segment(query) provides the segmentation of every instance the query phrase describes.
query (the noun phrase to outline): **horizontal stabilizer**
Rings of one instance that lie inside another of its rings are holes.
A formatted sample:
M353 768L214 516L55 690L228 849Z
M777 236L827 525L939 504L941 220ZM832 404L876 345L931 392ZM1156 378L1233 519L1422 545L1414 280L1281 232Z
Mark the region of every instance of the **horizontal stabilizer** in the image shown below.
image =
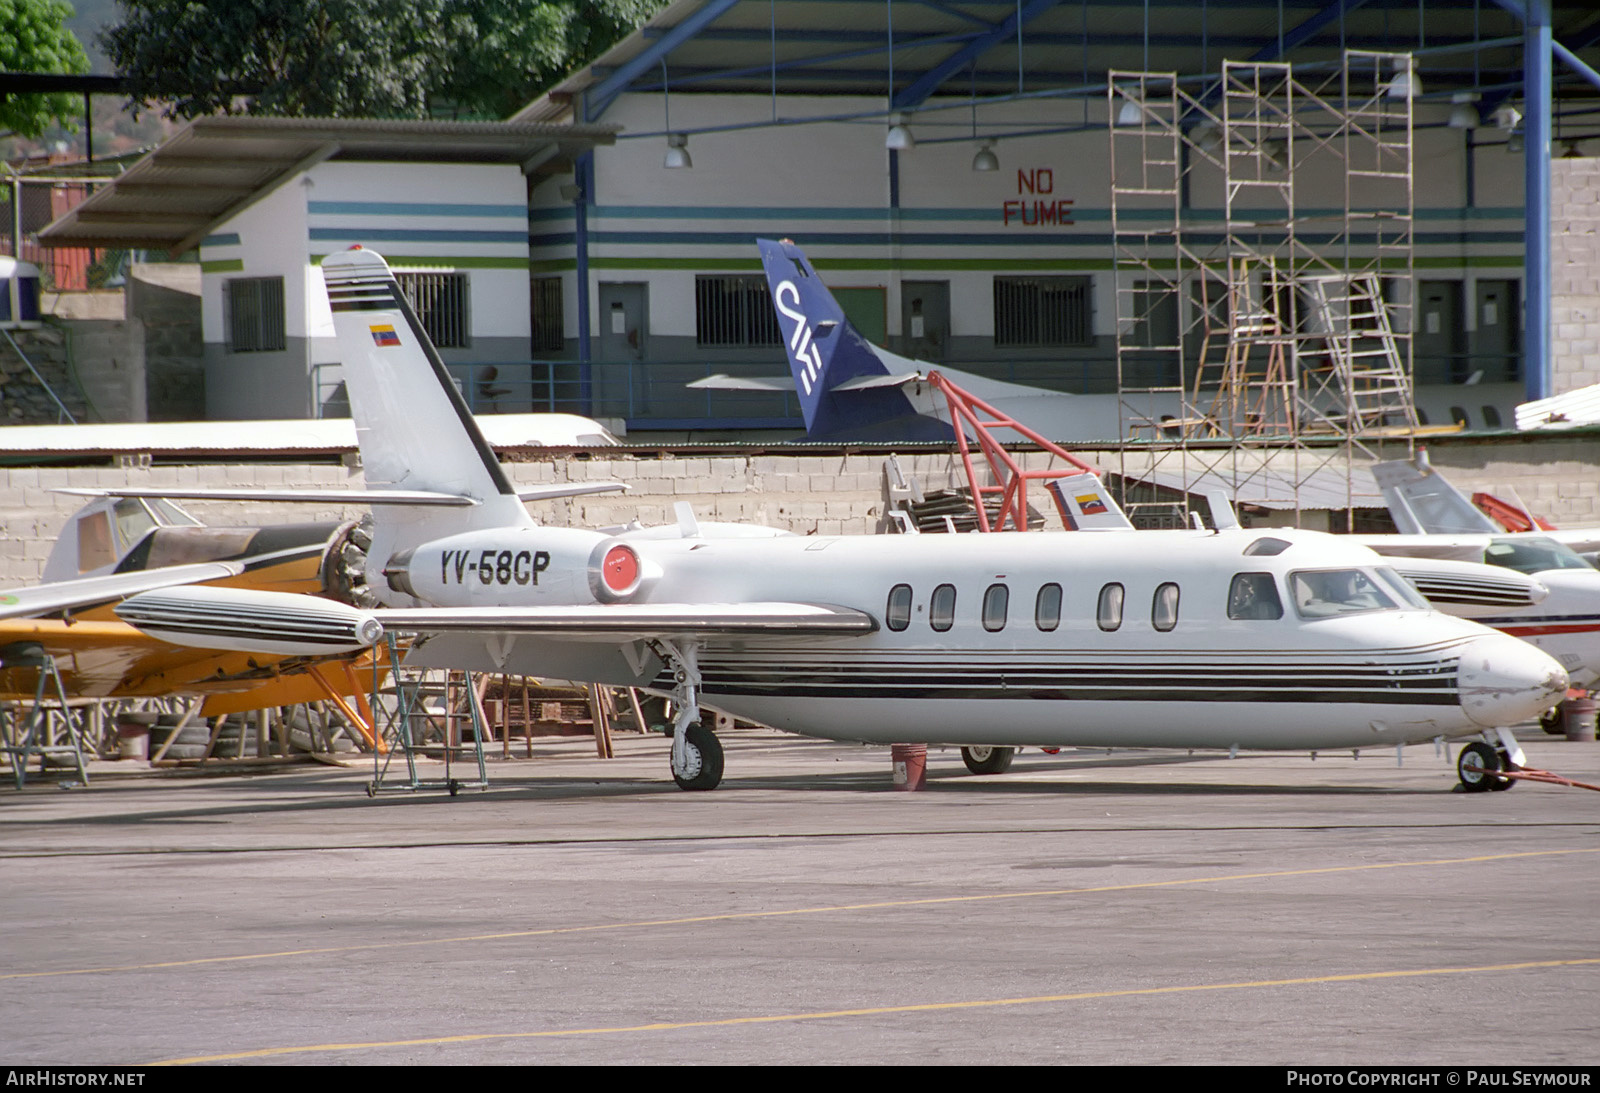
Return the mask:
M1070 531L1099 530L1132 530L1133 526L1098 477L1092 473L1084 472L1049 481L1045 487L1055 502L1065 528Z
M467 507L479 504L475 499L464 495L410 490L262 490L218 488L177 488L130 487L101 489L85 488L54 488L52 492L85 497L143 497L190 500L235 501L261 501L265 502ZM622 482L602 482L525 487L516 491L517 498L525 501L553 499L610 492L626 492L630 487Z
M735 377L719 373L689 383L684 386L693 389L793 393L793 383L786 380L755 377Z
M862 376L839 383L828 389L833 392L844 392L902 387L908 384L924 381L926 377L921 371L880 376Z

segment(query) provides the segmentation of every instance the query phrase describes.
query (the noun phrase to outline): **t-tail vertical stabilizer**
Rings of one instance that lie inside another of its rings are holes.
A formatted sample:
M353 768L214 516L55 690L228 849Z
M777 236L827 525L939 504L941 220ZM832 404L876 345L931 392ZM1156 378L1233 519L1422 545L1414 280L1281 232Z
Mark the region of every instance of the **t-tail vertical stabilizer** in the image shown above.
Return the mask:
M404 504L375 504L374 544L369 555L375 564L427 540L479 529L534 524L482 433L384 259L372 250L352 249L326 257L321 267L327 290L368 489L426 491L471 499L463 505L415 507Z
M791 241L757 240L809 438L951 439L950 426L919 413L902 387L921 370L918 363L873 346L853 325L800 248Z

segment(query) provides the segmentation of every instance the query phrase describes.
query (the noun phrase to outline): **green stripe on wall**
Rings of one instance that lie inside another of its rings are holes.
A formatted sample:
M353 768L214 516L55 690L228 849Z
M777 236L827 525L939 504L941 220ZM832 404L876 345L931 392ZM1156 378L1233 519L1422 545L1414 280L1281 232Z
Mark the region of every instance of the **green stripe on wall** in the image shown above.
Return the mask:
M242 259L225 259L227 260L201 261L200 266L202 273L216 273L241 271L245 268Z
M422 268L445 267L464 269L523 269L531 265L525 257L515 256L408 256L383 253L386 262L392 267ZM329 255L323 254L313 254L309 257L314 265L319 265Z

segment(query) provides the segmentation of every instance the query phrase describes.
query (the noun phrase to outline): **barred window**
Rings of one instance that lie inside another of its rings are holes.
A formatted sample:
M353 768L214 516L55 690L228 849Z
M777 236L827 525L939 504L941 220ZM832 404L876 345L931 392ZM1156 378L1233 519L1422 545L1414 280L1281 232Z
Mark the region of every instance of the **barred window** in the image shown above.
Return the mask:
M235 353L281 351L286 350L286 331L284 301L284 280L281 276L260 278L237 278L226 280L224 298L228 336L228 350Z
M996 347L1019 347L1085 346L1091 344L1091 277L995 277L994 282L994 326Z
M530 307L532 338L531 343L533 352L560 352L564 347L562 278L558 277L533 278L530 283L531 296Z
M396 281L402 293L419 319L425 332L436 348L468 348L471 344L468 303L469 297L469 275L462 273L396 272Z
M697 344L704 346L753 346L780 345L781 337L776 315L764 275L706 275L696 277L696 312Z

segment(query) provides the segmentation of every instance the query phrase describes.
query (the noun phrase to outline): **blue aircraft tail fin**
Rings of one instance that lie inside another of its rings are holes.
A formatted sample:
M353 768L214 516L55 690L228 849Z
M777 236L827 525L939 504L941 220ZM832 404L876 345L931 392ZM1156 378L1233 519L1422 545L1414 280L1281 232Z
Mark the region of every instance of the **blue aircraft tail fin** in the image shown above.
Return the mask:
M853 325L800 248L790 241L757 240L808 435L814 438L833 437L868 440L879 434L904 439L949 439L949 426L919 415L894 377L890 362L900 364L902 373L920 371L918 362L906 361L871 344Z

